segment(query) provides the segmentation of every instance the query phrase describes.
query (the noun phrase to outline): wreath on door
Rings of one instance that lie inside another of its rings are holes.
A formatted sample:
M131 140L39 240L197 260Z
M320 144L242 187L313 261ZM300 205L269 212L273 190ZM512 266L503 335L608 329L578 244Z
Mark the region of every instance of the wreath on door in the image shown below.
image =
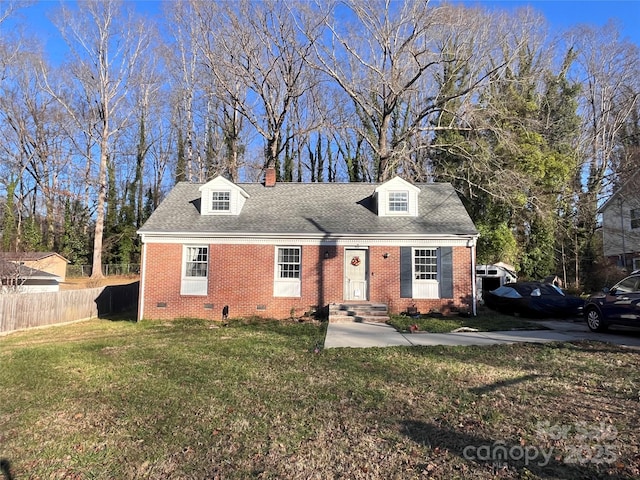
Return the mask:
M360 256L354 256L351 260L351 265L356 266L356 267L360 265L361 261L359 257Z

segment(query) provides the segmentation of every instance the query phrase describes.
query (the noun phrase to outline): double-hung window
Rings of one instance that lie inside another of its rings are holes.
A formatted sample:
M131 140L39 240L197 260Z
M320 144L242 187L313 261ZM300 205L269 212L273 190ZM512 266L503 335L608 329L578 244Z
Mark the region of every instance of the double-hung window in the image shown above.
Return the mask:
M181 295L207 295L208 279L209 249L207 246L185 246L183 252L183 272L181 286Z
M230 212L230 191L213 191L212 194L211 210L217 212Z
M300 247L295 247L293 248L278 248L278 265L279 277L282 279L300 279Z
M438 269L438 248L413 248L413 298L439 298Z
M301 247L276 247L276 258L274 286L274 297L299 297L301 289Z
M416 280L437 280L438 269L437 266L438 261L437 254L437 249L420 249L416 248L414 251L414 275Z
M635 208L637 209L630 209L631 225L631 229L633 229L640 228L640 208Z
M453 247L447 246L435 248L431 247L420 246L416 247L400 247L400 290L401 298L432 299L454 298L453 269Z
M391 213L408 213L408 191L391 191L387 194L389 195L388 211Z

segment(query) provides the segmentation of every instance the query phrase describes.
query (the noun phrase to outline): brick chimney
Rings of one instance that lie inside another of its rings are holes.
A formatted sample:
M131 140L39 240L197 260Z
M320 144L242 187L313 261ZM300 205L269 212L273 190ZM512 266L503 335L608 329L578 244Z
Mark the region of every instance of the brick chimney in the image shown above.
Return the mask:
M271 167L267 167L265 173L265 178L264 183L265 187L274 187L276 183L276 173L275 168Z

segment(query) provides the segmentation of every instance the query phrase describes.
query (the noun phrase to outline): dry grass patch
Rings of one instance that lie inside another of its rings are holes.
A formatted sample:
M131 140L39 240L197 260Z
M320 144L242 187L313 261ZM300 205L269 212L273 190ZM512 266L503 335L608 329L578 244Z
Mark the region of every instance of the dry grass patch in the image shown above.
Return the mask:
M531 330L546 329L542 325L534 320L528 320L517 317L501 314L486 308L481 308L477 316L472 317L467 315L438 316L427 314L412 317L404 315L393 315L387 323L391 325L399 331L404 332L408 332L416 327L418 331L433 333L446 333L454 331L458 329L469 329L481 331Z
M129 275L116 275L106 276L100 279L93 279L89 277L67 277L64 282L60 282L60 290L72 290L90 288L96 288L113 285L124 285L139 281L140 276L135 274L131 274Z

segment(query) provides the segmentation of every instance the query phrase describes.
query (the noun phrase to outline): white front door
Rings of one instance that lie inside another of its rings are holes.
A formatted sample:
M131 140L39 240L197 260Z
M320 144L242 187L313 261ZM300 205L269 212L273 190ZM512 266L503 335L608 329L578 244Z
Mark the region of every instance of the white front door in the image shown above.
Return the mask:
M367 258L367 249L345 249L345 269L344 267L345 276L344 280L345 284L345 300L368 300L368 288L367 281L368 277Z

